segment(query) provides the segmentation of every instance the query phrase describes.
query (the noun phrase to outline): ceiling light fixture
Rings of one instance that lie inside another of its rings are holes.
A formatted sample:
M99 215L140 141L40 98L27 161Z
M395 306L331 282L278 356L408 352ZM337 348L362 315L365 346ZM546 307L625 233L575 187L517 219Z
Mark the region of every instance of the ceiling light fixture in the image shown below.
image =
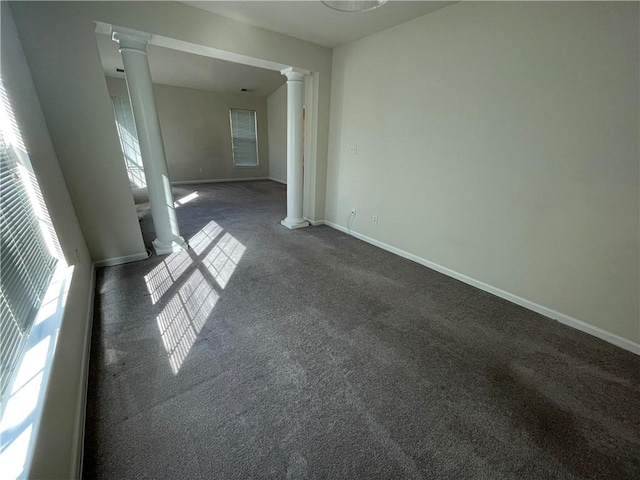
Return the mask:
M321 0L323 4L332 9L342 12L347 12L351 13L356 12L365 12L373 10L387 3L387 0Z

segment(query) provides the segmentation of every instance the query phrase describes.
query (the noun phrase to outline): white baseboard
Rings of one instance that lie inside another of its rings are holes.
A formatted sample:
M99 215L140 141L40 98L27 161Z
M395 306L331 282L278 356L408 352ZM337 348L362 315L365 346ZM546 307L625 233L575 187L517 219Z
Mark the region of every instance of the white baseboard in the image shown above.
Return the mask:
M420 264L453 278L490 293L569 326L601 339L635 354L640 355L640 344L572 317L490 285L405 251L398 248L351 230L350 234L356 238ZM343 232L349 234L348 230L344 227L335 223L325 220L324 224Z
M287 185L285 184L287 184L286 180L283 180L272 177L268 177L269 180L279 183Z
M118 257L111 258L97 261L92 264L94 269L107 266L113 266L132 262L146 259L149 255L145 252L146 253L141 253Z
M315 221L308 218L304 217L310 224L312 226L318 226L326 224L324 220Z
M179 181L170 181L171 185L177 186L184 185L203 184L212 183L237 182L246 181L267 180L271 179L268 177L248 177L244 178L236 178L214 179L193 180Z
M78 400L76 418L77 426L75 436L75 448L72 459L74 463L71 470L74 478L81 478L83 466L86 412L91 344L93 323L96 280L96 271L93 267L90 282L90 296L87 308L87 329L85 333L81 369L80 394ZM72 471L75 466L76 472Z

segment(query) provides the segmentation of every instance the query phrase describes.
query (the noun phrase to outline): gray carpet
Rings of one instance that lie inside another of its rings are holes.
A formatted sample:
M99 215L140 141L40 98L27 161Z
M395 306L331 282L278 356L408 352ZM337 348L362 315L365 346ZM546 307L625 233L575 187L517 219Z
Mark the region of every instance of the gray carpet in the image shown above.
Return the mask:
M193 186L175 189L176 199L197 190L198 198L177 208L181 230L192 246L188 253L99 270L92 347L84 462L84 478L273 479L443 479L640 478L640 359L632 354L515 305L324 226L290 231L279 225L285 211L285 186L266 181ZM146 243L152 241L150 218L142 204L140 214Z

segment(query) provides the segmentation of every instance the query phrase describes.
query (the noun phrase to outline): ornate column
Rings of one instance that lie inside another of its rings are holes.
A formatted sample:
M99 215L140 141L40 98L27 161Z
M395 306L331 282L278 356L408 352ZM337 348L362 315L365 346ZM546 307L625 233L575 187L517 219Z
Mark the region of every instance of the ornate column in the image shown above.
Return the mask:
M139 143L147 186L151 213L155 230L156 238L153 242L153 247L157 255L168 254L188 247L180 234L174 207L174 201L170 186L166 156L153 91L152 82L147 53L147 48L151 35L122 29L113 30L112 39L119 43L124 66L126 81Z
M304 77L309 72L293 68L288 68L280 72L287 77L287 217L281 221L282 225L290 229L308 227L309 223L303 218L303 111Z

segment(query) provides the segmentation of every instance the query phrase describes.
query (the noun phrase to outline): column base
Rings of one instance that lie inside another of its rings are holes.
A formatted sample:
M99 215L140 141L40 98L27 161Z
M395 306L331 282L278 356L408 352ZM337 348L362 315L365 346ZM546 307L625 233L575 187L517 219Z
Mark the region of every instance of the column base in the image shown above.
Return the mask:
M280 222L281 224L282 225L289 229L293 230L295 229L304 228L309 226L309 222L303 219L291 221L287 218L286 218Z
M178 237L172 241L162 241L155 239L152 243L155 255L164 255L188 249L188 245L182 237Z

